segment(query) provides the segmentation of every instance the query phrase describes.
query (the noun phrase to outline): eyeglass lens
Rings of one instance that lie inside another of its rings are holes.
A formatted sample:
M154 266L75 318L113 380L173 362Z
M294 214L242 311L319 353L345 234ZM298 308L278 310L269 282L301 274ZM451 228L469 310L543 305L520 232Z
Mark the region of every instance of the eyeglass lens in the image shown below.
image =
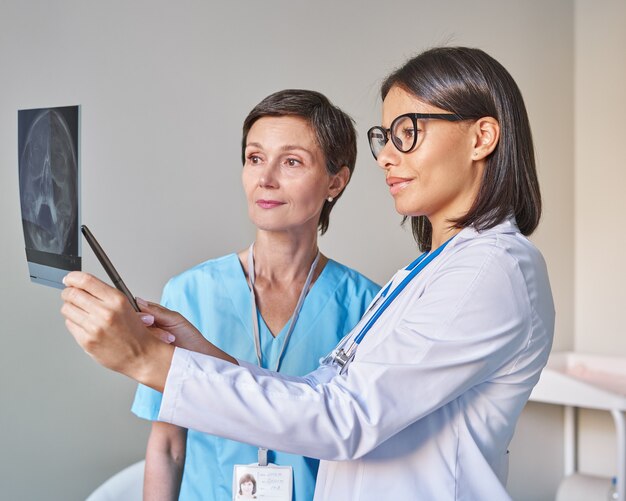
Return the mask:
M368 132L368 136L370 148L374 157L377 158L379 153L381 152L387 142L386 137L386 131L379 127L372 127Z
M403 115L396 118L392 123L389 132L381 127L372 127L368 132L368 136L370 147L374 157L377 158L380 153L388 141L387 134L389 134L394 146L400 151L405 153L411 151L415 145L417 137L416 122L412 116L407 115Z
M415 146L417 132L415 120L409 116L403 115L394 120L391 125L390 133L391 139L398 150L405 153L411 150Z

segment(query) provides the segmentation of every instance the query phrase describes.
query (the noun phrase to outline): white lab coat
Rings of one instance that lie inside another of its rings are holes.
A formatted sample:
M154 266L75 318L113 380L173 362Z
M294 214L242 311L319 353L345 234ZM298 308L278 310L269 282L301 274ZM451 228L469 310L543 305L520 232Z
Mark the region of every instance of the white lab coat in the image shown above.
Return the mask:
M242 362L240 366L177 348L167 380L159 420L262 446L322 459L315 496L315 501L446 500L509 500L505 487L508 465L508 447L519 415L546 362L551 345L554 325L554 309L545 264L538 250L518 230L511 219L481 234L470 228L463 229L436 258L401 292L364 338L346 374L339 374L335 366L323 366L304 378L286 377ZM360 331L362 320L353 333Z

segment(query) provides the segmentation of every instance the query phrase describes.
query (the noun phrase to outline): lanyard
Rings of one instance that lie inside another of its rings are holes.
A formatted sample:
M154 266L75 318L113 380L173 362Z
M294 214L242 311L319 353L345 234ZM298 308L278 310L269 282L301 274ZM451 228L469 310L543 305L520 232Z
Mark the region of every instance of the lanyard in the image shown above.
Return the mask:
M248 258L248 272L250 291L252 310L252 323L256 354L259 367L262 367L262 357L259 328L259 318L254 289L255 278L254 259L254 243L252 243L249 249ZM311 266L290 321L288 330L285 337L274 371L278 371L287 345L290 337L294 329L304 301L310 287L314 273L320 258L319 249Z
M405 268L406 271L410 271L404 279L387 295L392 285L393 281L388 284L378 298L384 298L383 302L372 315L366 323L357 334L347 350L340 348L336 350L332 359L336 363L343 369L346 365L354 356L358 346L374 324L382 314L415 276L416 276L433 260L437 257L454 237L452 237L434 251L422 254Z

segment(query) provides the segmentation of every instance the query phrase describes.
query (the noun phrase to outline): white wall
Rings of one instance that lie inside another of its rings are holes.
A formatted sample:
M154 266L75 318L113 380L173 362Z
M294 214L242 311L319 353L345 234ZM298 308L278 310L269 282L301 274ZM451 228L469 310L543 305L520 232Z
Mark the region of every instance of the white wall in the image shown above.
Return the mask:
M525 96L534 132L546 213L535 239L548 261L558 312L556 347L572 348L574 327L574 145L573 141L574 5L568 0L518 2L493 0L431 2L411 0L288 1L280 0L226 2L145 0L99 2L92 0L0 0L0 267L4 283L0 293L0 406L0 488L3 499L80 500L112 473L142 457L148 427L128 413L135 385L98 367L78 349L62 325L58 291L29 283L25 260L18 199L16 109L73 104L82 104L82 219L97 234L134 294L156 299L167 277L195 263L246 246L252 235L239 185L240 124L249 109L265 95L287 86L320 89L357 119L360 153L354 180L334 213L329 232L320 245L326 253L381 281L416 254L409 233L403 230L364 140L366 128L379 122L378 84L385 74L416 51L442 43L477 46L489 51L513 73ZM544 417L558 427L557 411L536 407L522 420L523 437L512 444L511 491L516 499L549 499L557 479L548 469L539 469L534 444L560 446L558 433L542 433L533 425ZM85 248L84 269L103 275L91 253ZM536 487L528 487L528 472L539 475Z

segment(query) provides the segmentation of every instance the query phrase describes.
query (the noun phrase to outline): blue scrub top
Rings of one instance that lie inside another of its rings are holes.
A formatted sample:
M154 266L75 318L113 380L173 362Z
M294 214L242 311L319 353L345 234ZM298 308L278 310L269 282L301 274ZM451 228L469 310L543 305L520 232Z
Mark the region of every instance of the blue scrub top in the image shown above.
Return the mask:
M171 279L164 288L162 304L168 308L180 312L211 342L235 358L257 364L251 321L251 303L249 287L237 255L231 254L221 258L207 261ZM307 295L294 330L284 353L279 372L289 375L305 375L318 367L319 359L332 350L340 339L349 332L358 321L380 287L357 272L330 259ZM256 463L258 447L194 431L189 429L187 441L187 452L180 494L180 500L199 500L222 501L232 499L232 478L234 465ZM318 460L275 451L271 451L268 459L273 463L292 466L294 473L294 501L306 501L313 498ZM259 316L260 336L264 368L274 369L288 329L288 323L276 337L272 336L263 319ZM140 384L131 411L143 419L156 420L159 412L162 394Z

